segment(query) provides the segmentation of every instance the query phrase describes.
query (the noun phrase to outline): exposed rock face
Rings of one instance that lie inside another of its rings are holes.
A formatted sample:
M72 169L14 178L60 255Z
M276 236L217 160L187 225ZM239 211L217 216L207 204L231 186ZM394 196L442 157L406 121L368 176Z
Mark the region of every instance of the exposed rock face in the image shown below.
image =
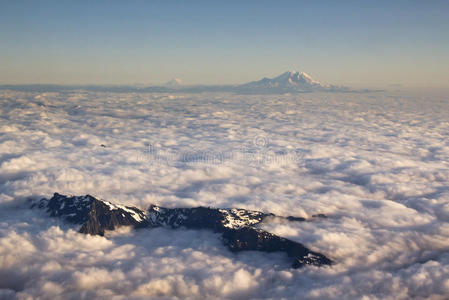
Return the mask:
M254 211L250 211L242 209L220 209L204 207L188 208L176 208L170 209L151 205L148 210L148 220L153 227L164 226L169 226L173 228L184 227L188 228L209 229L220 232L225 228L232 228L236 229L255 225L261 222L266 218L275 215Z
M314 265L319 266L332 264L331 260L321 254L310 250L300 243L283 238L259 229L251 227L246 227L238 229L226 229L223 234L223 238L225 243L231 251L235 252L239 251L252 250L268 252L274 252L281 251L287 253L288 256L295 258L291 267L298 268L307 265Z
M40 208L45 208L50 215L54 217L60 217L71 223L81 224L80 232L95 235L104 235L105 230L113 230L120 226L132 226L136 228L149 226L146 218L146 214L138 208L113 204L103 200L99 200L89 195L83 196L67 196L55 193L51 199L42 199L38 202L33 204L32 207L36 206Z
M71 223L82 225L79 232L96 235L104 235L105 230L112 230L121 226L130 226L137 228L172 227L170 228L208 229L221 234L223 243L233 252L251 250L269 252L281 251L294 258L292 267L298 268L308 264L319 266L332 264L331 260L319 253L313 252L300 243L283 238L262 230L255 226L270 217L275 217L275 215L256 211L250 211L242 209L220 209L204 207L188 208L164 208L153 205L145 212L135 207L116 205L109 202L97 199L89 195L83 196L66 196L55 193L51 199L42 199L31 206L45 209L52 217L60 217ZM289 216L284 219L291 221L305 221L305 219ZM317 215L318 218L324 215Z

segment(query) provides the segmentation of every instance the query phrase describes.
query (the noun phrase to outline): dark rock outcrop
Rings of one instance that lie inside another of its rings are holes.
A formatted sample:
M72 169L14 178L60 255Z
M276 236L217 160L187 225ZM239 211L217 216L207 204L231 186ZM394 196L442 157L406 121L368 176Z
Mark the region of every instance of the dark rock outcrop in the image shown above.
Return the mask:
M298 268L307 265L314 265L319 266L332 264L331 260L322 254L310 250L300 243L280 237L265 231L251 227L245 227L238 229L226 229L223 233L223 240L230 250L234 252L241 251L251 250L267 252L274 252L281 251L287 253L288 256L294 258L292 266L294 268Z
M71 223L82 225L79 232L94 235L104 235L105 230L113 230L118 227L123 226L132 226L136 228L149 226L146 218L146 214L138 208L113 204L103 200L99 200L90 195L82 196L67 196L55 193L51 199L42 199L36 203L32 203L32 207L45 208L50 215L54 217L60 217Z
M254 251L274 252L281 251L294 258L292 267L297 268L307 265L314 265L319 266L332 264L331 260L319 253L310 250L302 244L267 232L255 226L268 218L277 216L271 214L241 209L221 209L205 207L187 208L165 208L151 205L146 212L135 207L118 205L105 201L97 199L89 195L83 196L66 196L55 193L51 199L43 199L32 204L32 207L38 207L47 211L52 217L60 217L71 223L81 225L79 232L94 235L104 235L105 230L112 230L121 226L131 226L135 228L141 228L146 227L150 228L161 227L200 229L208 229L221 234L223 243L233 252L253 250ZM303 218L289 216L283 218L289 221L307 221ZM325 217L323 214L316 217Z

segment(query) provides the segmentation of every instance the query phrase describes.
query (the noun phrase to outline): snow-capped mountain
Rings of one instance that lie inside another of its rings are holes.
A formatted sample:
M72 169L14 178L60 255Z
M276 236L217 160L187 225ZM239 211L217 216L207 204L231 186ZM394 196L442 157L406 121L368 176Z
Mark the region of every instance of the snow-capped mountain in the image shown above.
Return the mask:
M264 78L260 80L251 82L238 86L240 92L255 93L259 92L264 93L277 93L300 92L327 91L331 91L346 90L347 88L326 84L324 84L314 79L309 75L307 73L294 71L288 71L274 78Z
M97 235L104 235L105 230L113 230L120 226L132 226L136 228L148 226L147 216L145 212L135 207L116 205L104 200L99 200L90 195L80 196L67 196L56 193L54 193L53 197L49 199L44 198L36 202L32 202L32 207L37 207L45 210L53 217L59 217L70 223L81 225L79 231L82 233Z
M38 201L32 202L32 207L37 207L41 209L45 209L50 216L63 218L67 222L80 225L79 232L87 234L104 235L106 230L113 230L122 226L131 226L135 228L145 228L167 227L172 228L207 229L221 234L223 243L233 252L252 250L268 252L282 251L294 259L292 267L297 268L307 265L314 265L318 266L332 264L331 260L322 254L310 250L300 243L280 237L260 229L256 225L277 216L272 214L241 209L221 209L206 207L184 208L167 208L151 205L147 211L134 207L113 204L107 201L97 199L91 195L79 196L67 196L55 193L51 199L42 199ZM303 218L290 217L277 217L292 221L307 221ZM312 217L323 217L323 215L317 215Z
M165 83L164 86L172 88L176 88L179 87L183 85L182 80L177 78L172 78L172 79Z

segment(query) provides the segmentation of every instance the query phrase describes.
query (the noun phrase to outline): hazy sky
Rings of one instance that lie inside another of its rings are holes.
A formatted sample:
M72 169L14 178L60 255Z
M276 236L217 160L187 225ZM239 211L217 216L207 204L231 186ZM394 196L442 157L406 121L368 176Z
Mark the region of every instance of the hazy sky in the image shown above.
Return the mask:
M215 84L239 83L277 75L287 70L305 71L317 79L327 83L369 87L393 84L416 87L449 87L449 1L244 1L144 1L0 1L0 83L119 84L145 84L166 82L173 77L180 78L187 84L200 83Z

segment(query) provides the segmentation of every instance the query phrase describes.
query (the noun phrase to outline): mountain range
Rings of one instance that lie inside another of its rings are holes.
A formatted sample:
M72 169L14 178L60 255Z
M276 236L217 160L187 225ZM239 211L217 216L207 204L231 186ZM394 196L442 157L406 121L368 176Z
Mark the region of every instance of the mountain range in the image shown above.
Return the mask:
M346 87L324 84L314 79L309 75L303 72L289 71L273 78L267 78L238 85L183 85L181 80L175 78L162 85L140 86L115 85L111 86L81 85L68 86L54 85L0 85L0 89L6 89L36 92L53 92L69 90L84 90L98 92L119 92L170 93L226 92L240 94L275 94L321 92L348 92L353 91Z
M77 226L80 233L95 235L104 235L106 231L110 231L123 226L130 226L137 229L142 228L168 227L174 229L184 228L191 229L206 229L220 234L223 244L232 252L246 251L285 252L293 261L291 266L296 269L308 265L322 266L332 264L331 260L324 255L310 250L302 244L267 232L256 226L262 222L268 222L274 218L280 218L286 221L309 221L304 218L296 217L278 217L273 214L241 209L222 209L206 207L182 208L166 208L152 205L145 211L136 207L119 205L103 200L98 199L90 195L80 196L68 196L55 193L51 199L44 198L37 201L32 201L31 207L43 209L52 217L58 217ZM311 219L324 218L324 214L313 215Z

